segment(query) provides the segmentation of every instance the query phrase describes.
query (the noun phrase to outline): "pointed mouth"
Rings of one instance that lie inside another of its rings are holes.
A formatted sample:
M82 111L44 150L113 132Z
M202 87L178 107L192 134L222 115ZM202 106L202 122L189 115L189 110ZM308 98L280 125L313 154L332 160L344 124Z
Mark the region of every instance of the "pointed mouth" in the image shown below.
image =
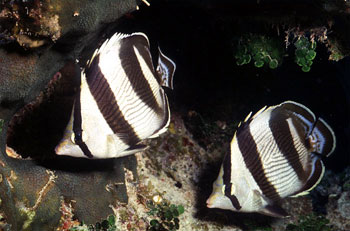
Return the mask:
M62 155L63 153L63 148L61 147L65 146L61 143L59 144L55 147L55 153L58 155Z
M211 197L209 197L206 201L207 207L209 208L213 208L213 203L212 205Z

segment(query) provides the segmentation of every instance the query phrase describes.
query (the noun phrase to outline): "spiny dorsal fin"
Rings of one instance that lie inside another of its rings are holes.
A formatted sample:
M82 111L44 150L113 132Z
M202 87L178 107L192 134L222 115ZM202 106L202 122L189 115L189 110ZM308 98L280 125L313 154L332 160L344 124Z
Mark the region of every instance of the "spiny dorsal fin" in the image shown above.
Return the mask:
M249 119L251 116L252 112L250 112L246 117L243 122L246 123Z
M122 40L129 37L136 36L140 36L144 38L149 47L149 42L148 38L144 33L140 32L136 32L131 34L116 33L110 38L105 41L104 42L101 46L100 48L96 49L90 60L87 61L87 66L91 66L90 65L95 57L99 54L110 49L117 44Z
M239 130L244 129L244 127L248 124L255 118L260 114L266 109L266 106L265 106L261 109L256 113L255 113L253 117L250 115L252 115L252 111L250 112L249 113L245 118L243 122L241 120L239 123L237 127L237 129L231 142L232 143L236 138L237 132L239 132Z

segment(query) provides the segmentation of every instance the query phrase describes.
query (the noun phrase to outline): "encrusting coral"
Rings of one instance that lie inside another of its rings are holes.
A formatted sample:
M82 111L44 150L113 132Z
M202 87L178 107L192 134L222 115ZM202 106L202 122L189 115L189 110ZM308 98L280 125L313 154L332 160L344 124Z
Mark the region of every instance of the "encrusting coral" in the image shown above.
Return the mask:
M75 200L75 215L85 221L92 222L102 217L107 217L112 211L107 209L110 204L114 204L117 198L123 202L127 198L121 193L117 193L116 189L107 191L104 186L124 181L124 173L119 172L123 163L123 158L117 161L111 160L93 162L67 159L61 159L52 163L48 162L40 163L30 160L16 159L8 157L5 153L7 128L10 119L17 109L34 99L50 80L67 62L71 62L81 58L82 62L86 61L83 50L87 45L99 40L103 31L123 15L137 9L137 0L70 1L48 1L2 1L0 15L0 118L4 120L0 142L1 151L0 160L0 174L2 180L0 184L2 228L6 230L52 230L58 226L61 215L59 210L62 197L67 200Z

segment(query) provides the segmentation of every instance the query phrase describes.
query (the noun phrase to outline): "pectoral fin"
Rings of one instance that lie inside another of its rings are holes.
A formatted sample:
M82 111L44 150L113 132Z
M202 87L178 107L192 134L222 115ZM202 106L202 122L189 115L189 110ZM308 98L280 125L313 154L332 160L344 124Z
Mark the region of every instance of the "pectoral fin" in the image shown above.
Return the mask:
M256 190L254 190L253 193L253 210L260 210L262 207L262 199L264 198L262 198L260 193Z
M266 215L275 217L280 218L284 218L289 217L289 214L283 209L280 206L276 205L266 205L263 210L259 211L259 213Z
M121 153L121 156L131 155L132 154L143 151L148 148L146 147L148 146L141 144L136 144L138 145L134 145L125 150Z

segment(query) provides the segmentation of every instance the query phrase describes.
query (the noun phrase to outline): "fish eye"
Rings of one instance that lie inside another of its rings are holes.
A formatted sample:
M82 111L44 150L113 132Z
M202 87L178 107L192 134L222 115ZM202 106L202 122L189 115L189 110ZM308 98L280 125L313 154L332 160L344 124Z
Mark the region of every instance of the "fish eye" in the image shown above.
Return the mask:
M85 133L87 132L83 133L78 133L78 137L77 138L74 132L73 132L70 138L73 144L77 144L76 140L74 139L79 138L77 139L83 141L81 142L86 142L88 138L87 134Z
M75 141L76 137L76 136L74 132L73 132L71 136L71 142L74 144L76 144L76 139ZM85 133L81 134L83 135L79 135L81 136L81 140L84 142L88 141L87 140L87 134Z

